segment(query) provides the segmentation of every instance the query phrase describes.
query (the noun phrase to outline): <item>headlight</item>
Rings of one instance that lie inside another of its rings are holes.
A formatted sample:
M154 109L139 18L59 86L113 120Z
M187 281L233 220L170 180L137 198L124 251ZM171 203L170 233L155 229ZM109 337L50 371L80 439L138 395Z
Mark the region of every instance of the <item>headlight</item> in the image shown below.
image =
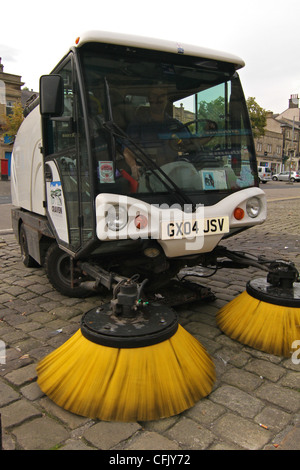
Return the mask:
M258 216L260 212L261 208L261 204L260 200L256 197L252 197L254 198L249 199L246 204L246 210L249 217L254 218Z
M127 223L128 219L127 210L122 206L118 206L110 205L112 206L108 209L106 219L107 225L109 229L114 231L118 231L124 228Z

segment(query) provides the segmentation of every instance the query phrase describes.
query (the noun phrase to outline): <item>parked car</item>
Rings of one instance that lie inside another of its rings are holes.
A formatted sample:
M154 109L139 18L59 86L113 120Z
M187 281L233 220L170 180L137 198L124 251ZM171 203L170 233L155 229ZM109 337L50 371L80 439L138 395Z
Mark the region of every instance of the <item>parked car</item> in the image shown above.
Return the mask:
M265 184L268 181L270 181L272 176L271 169L267 167L259 166L258 167L258 174L260 182Z
M277 174L275 174L272 176L272 180L277 181L289 181L293 182L295 181L299 182L300 180L300 172L292 171L284 171Z

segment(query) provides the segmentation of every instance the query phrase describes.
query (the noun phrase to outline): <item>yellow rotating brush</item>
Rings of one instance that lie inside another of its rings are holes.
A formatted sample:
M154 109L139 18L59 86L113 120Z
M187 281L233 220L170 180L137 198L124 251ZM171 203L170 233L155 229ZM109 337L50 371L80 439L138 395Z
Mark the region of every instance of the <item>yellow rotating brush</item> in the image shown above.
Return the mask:
M44 393L58 405L76 414L108 421L123 421L128 422L153 420L175 415L191 407L201 398L209 394L215 379L215 370L212 360L201 344L177 323L176 315L172 309L158 304L147 305L134 301L136 294L134 284L122 285L116 301L88 312L82 318L81 327L67 342L39 362L37 369L39 386Z
M293 342L300 339L300 283L294 282L298 274L290 264L279 274L270 273L267 279L260 278L247 282L246 291L219 310L216 318L219 328L229 337L253 348L275 355L288 357L293 353L292 346Z

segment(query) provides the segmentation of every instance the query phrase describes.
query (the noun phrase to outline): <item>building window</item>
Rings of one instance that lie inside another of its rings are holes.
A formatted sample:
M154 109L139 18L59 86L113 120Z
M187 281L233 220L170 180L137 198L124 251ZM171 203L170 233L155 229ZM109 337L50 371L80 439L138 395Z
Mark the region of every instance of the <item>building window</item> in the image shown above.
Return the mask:
M257 151L260 152L262 151L262 143L258 142L257 145Z
M277 146L276 149L276 153L277 155L281 155L281 146Z
M8 100L6 104L6 114L7 116L12 114L13 112L13 107L15 103L14 101Z
M272 145L271 144L267 144L267 152L270 153L272 152Z

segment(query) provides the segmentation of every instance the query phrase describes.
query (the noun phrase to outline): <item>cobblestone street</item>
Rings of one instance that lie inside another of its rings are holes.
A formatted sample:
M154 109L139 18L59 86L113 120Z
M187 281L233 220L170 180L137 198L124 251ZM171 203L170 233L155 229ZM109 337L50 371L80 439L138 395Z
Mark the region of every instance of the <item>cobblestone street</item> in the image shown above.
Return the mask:
M42 450L51 449L74 450L161 450L165 451L200 450L268 450L283 449L300 450L300 365L290 360L264 353L238 343L223 334L216 325L215 316L219 308L245 290L247 280L266 275L254 268L239 270L220 270L212 277L199 280L201 284L209 286L216 295L216 300L210 303L200 302L178 307L179 322L202 343L214 360L217 379L211 394L197 403L194 407L177 416L152 422L126 423L116 423L93 420L75 415L60 408L41 392L36 382L36 365L38 361L63 343L78 330L82 314L104 301L103 297L96 296L85 299L67 298L54 291L49 283L43 268L26 268L21 261L20 250L12 233L5 233L0 236L0 337L5 360L0 361L0 411L2 419L3 450ZM293 261L300 271L300 188L294 191L292 198L288 199L270 194L268 205L268 219L266 223L221 243L231 249Z

